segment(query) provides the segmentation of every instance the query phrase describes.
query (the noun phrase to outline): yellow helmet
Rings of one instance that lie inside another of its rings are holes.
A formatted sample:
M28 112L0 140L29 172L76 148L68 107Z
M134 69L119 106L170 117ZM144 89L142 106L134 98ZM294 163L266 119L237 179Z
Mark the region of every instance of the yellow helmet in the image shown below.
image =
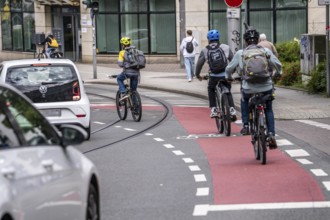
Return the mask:
M128 37L122 37L120 41L121 44L125 46L129 46L131 43L131 39Z

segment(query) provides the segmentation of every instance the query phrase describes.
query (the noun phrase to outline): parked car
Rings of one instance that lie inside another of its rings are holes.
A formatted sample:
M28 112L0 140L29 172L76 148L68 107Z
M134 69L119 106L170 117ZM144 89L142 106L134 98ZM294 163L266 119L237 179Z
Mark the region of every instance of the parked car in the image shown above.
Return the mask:
M23 60L18 60L4 61L0 63L0 81L12 85L27 96L50 122L58 126L62 124L74 124L83 127L88 133L87 139L89 139L91 130L90 107L90 103L88 97L85 92L84 85L78 70L73 62L67 59L27 59Z
M82 220L91 219L100 220L99 187L99 176L96 168L91 161L71 145L80 143L85 140L87 133L84 129L76 125L64 124L58 129L45 118L33 105L27 97L10 86L0 83L0 220L32 220L45 219L49 220L70 219Z

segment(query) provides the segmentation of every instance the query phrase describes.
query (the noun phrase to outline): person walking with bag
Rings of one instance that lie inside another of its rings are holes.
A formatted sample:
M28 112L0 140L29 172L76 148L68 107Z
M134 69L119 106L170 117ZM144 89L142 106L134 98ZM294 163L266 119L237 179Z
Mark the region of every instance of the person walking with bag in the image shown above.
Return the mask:
M184 61L187 77L188 82L191 82L193 77L194 77L195 57L196 52L195 48L199 45L198 44L196 40L192 34L192 30L187 30L187 37L183 39L180 46L180 50L183 55L184 59Z

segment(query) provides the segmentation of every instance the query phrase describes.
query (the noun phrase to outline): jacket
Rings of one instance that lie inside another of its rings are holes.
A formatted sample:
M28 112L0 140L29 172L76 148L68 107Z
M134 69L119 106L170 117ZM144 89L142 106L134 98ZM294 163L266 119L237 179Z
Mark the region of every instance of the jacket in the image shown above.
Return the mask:
M181 43L180 47L180 51L181 51L184 57L194 57L196 53L196 47L199 45L196 40L193 36L189 36L189 37L184 38ZM193 46L194 44L194 49L192 53L188 53L185 48L186 48L187 42L190 42L192 39Z
M208 50L206 46L201 52L198 59L196 67L196 75L197 79L199 77L203 66L205 62L208 62ZM233 54L228 45L224 44L220 44L220 48L224 51L225 55L229 62L230 61L231 61L233 57ZM210 76L218 77L222 77L226 76L226 72L224 71L225 72L214 74L210 73ZM214 45L219 44L218 42L214 42L210 44L208 45Z
M125 73L131 75L139 75L140 73L139 69L135 69L127 67L129 66L126 50L132 48L137 48L134 46L129 46L119 52L118 61L118 66L122 68Z
M244 93L249 94L264 92L271 90L273 87L273 82L270 76L269 78L266 82L255 84L246 82L248 81L242 80L242 88L244 92ZM233 59L228 65L226 68L226 73L229 74L233 74L238 66L243 71L243 57L242 55L243 51L242 49L238 51L237 51ZM269 65L275 69L278 74L282 74L282 65L281 63L275 55L267 48L265 48L266 54L270 56L269 61ZM242 71L241 71L240 70L240 75L242 75Z

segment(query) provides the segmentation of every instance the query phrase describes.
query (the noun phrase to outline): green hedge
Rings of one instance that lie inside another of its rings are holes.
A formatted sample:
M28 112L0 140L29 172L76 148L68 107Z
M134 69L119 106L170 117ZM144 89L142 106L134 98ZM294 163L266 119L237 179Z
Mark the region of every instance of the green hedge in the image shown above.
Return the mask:
M311 78L307 84L306 87L308 92L311 93L325 93L326 91L327 82L326 77L326 66L325 62L321 63L311 72Z

